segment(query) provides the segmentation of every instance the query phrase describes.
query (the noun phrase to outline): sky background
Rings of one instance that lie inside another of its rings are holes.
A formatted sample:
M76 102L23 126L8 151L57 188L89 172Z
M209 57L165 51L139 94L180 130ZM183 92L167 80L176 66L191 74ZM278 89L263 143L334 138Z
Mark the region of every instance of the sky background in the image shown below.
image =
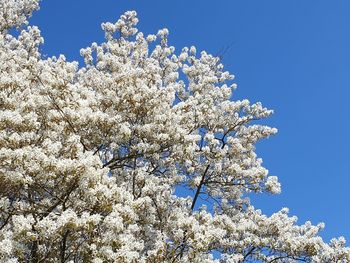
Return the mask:
M277 175L282 183L282 194L276 196L262 195L253 197L253 204L269 215L283 207L290 207L290 215L297 215L300 223L310 220L315 224L322 221L326 223L326 228L321 234L325 240L342 235L350 242L350 196L349 157L350 139L350 111L349 107L350 87L350 1L302 0L240 0L192 1L178 0L174 1L90 0L65 0L55 1L43 0L40 11L35 13L30 22L40 27L45 41L42 52L49 56L65 54L68 59L82 61L79 55L80 48L89 46L93 42L102 43L104 34L99 26L103 22L115 22L125 10L137 10L140 21L138 28L146 34L155 33L161 28L166 27L170 32L170 43L179 51L185 46L195 45L199 51L205 50L214 55L227 49L222 62L235 76L238 87L234 95L234 100L246 98L253 102L260 101L267 107L275 110L275 115L264 122L280 129L278 134L258 144L257 151L272 175Z

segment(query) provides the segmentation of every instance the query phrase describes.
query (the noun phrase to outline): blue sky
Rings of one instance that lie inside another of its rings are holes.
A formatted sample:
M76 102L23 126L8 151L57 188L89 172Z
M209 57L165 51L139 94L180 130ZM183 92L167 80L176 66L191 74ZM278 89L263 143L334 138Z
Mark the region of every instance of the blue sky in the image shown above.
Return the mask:
M350 1L302 0L248 0L186 1L182 0L172 1L83 0L75 1L64 0L56 1L43 0L40 12L35 13L30 21L41 28L45 41L42 51L49 56L63 54L70 60L80 60L79 53L80 48L88 46L93 42L103 42L103 34L100 24L107 21L115 22L125 10L137 10L140 20L139 29L145 33L155 33L160 28L167 27L170 32L170 44L180 50L184 46L196 45L197 50L204 50L215 54L228 47L223 60L226 69L235 74L238 87L235 94L236 99L248 98L251 102L262 101L265 106L275 110L275 115L265 122L279 129L279 134L259 144L257 150L271 174L279 177L282 184L282 194L277 196L261 195L253 198L254 205L268 214L288 206L292 215L297 215L301 223L309 219L314 223L325 221L326 228L321 235L327 240L334 236L344 235L350 242L350 212L349 208L350 192L349 166L350 128L349 108L350 88Z

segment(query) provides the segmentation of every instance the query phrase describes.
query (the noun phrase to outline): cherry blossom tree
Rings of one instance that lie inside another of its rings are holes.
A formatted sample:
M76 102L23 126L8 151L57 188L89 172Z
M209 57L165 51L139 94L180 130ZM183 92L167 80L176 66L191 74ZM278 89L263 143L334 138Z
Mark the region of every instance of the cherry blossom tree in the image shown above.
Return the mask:
M237 100L231 95L236 86L232 81L233 76L225 70L219 59L203 51L198 53L195 47L184 48L178 53L168 42L168 29L162 29L155 35L145 35L137 30L138 19L134 11L124 13L116 23L104 23L105 41L80 50L86 65L67 61L64 56L44 58L38 49L44 42L37 27L27 25L27 19L39 6L38 0L0 0L0 262L9 262L232 262L350 262L350 250L346 247L344 238L334 239L327 245L318 234L324 224L314 226L309 221L302 225L296 225L297 218L289 216L286 208L268 217L251 205L248 198L250 193L280 193L280 185L276 176L270 176L255 152L255 143L276 133L276 129L261 125L255 121L270 116L273 112L258 103L251 104L248 100ZM194 193L187 197L179 197L179 188ZM10 29L17 28L18 35L11 35Z

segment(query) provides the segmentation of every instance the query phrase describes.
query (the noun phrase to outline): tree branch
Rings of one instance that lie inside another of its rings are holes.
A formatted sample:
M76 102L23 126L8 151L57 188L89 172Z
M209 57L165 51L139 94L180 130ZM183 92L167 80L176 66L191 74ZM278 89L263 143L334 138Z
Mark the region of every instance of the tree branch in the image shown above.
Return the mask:
M191 209L192 210L193 210L199 195L202 187L205 181L205 178L210 166L211 165L207 165L207 166L203 174L200 182L198 186L194 197L192 202Z

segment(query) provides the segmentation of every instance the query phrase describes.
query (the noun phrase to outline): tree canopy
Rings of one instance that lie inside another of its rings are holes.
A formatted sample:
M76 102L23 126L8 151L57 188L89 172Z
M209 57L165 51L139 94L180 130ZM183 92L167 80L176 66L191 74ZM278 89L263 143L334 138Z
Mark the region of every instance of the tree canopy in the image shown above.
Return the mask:
M137 30L138 19L135 11L125 12L116 23L102 23L106 41L80 50L86 64L80 68L77 62L67 61L64 56L46 58L39 52L43 40L37 27L28 25L27 19L39 6L39 0L0 0L0 262L11 262L227 262L350 262L350 250L346 247L344 238L334 239L327 245L318 234L324 224L312 225L309 221L302 225L296 225L297 217L289 217L287 207L268 217L252 206L248 197L251 192L276 194L281 191L277 176L270 175L255 151L255 146L258 141L276 133L277 129L258 124L274 112L263 107L260 102L251 104L248 100L235 100L233 75L226 71L218 58L203 51L199 53L195 47L185 48L176 53L174 47L168 44L168 29L161 29L154 35L145 35ZM193 194L186 197L178 195L182 188Z

